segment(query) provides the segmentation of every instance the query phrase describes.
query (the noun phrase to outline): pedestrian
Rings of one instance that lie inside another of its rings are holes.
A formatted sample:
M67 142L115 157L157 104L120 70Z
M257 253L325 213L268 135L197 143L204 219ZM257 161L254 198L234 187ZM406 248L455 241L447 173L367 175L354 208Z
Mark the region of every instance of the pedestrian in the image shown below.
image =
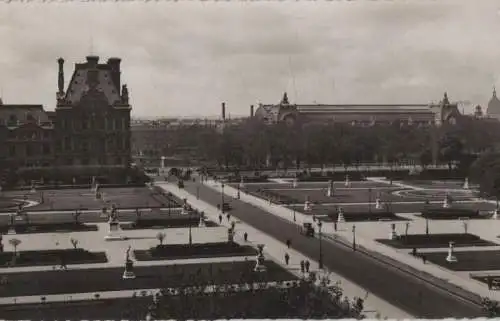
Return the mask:
M289 239L287 239L286 242L287 248L290 248L291 244L291 240Z
M231 227L234 231L235 227L235 223L233 220L231 223Z
M491 290L493 286L493 278L491 277L487 277L488 289Z
M248 234L246 231L244 234L244 241L247 242L248 238Z
M310 264L309 260L306 260L304 264L305 266L305 270L308 274L310 269Z
M304 274L305 272L305 264L304 260L302 260L300 261L300 265L301 273Z
M219 214L219 219L220 225L222 222L222 216L223 215Z
M230 220L230 216L231 217L229 213L227 213L226 217L229 223Z
M285 253L285 257L284 255L286 265L290 265L289 264L290 257L288 253Z
M418 249L414 248L412 250L412 255L415 256L417 255L417 250Z
M61 270L67 270L67 267L64 253L61 253L60 260L60 266Z
M426 263L426 256L424 255L422 255L422 260L425 265Z

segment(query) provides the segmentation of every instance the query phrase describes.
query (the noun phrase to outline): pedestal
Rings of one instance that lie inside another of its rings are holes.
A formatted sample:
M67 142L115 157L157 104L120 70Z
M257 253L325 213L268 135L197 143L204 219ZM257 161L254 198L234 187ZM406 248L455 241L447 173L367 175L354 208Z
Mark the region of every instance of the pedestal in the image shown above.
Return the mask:
M295 188L299 187L298 186L298 180L296 179L294 179L292 183L292 187Z
M375 205L375 209L379 210L383 208L382 207L381 202L379 198L377 198L376 201Z
M337 222L338 224L345 223L345 219L344 216L343 211L340 211L338 215Z
M455 255L454 254L454 247L453 242L450 242L449 248L448 250L448 254L446 258L446 261L450 263L453 263L458 261Z
M105 240L122 240L123 238L124 237L120 235L119 221L109 222L109 230L108 234L105 238Z
M202 217L201 216L199 223L199 227L206 227L205 219Z
M327 197L333 197L334 195L333 189L330 187L328 187L327 193Z
M465 183L464 181L463 189L469 189L469 183L468 178L465 178Z
M308 212L312 210L312 206L310 202L308 201L306 201L304 205L304 211L307 212Z
M11 235L16 234L16 231L14 227L12 226L10 226L8 230L7 234Z
M257 247L259 252L256 258L256 265L254 269L255 272L265 272L267 269L265 265L264 264L265 258L263 254L263 249L264 245L263 244L259 244Z
M134 272L133 271L133 262L130 260L126 262L125 266L125 270L122 277L124 279L135 279L136 277Z
M346 176L345 183L345 187L350 187L350 181L348 176Z
M493 213L493 214L492 218L494 219L498 219L499 213L499 209L495 209Z

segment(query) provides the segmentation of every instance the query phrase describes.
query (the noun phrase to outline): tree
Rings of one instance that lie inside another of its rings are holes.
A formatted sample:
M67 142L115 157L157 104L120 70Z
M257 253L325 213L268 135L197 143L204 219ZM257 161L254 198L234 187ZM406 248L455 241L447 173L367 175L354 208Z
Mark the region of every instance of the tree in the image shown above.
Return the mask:
M156 237L160 243L160 245L163 245L164 239L165 241L166 233L162 232L158 232L156 236Z
M71 238L70 241L75 250L76 250L79 242L77 239Z
M9 240L9 244L14 248L14 257L17 257L18 253L17 252L17 248L21 243L21 241L19 239L15 238Z

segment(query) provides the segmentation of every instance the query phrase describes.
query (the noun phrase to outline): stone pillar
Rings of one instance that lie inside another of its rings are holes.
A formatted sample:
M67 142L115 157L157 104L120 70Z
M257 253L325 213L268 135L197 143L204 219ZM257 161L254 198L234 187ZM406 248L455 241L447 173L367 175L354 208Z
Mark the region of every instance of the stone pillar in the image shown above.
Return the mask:
M245 188L244 179L242 176L239 184L239 188L241 189L244 189Z
M339 207L338 211L338 215L337 222L339 224L345 223L345 221L344 212L342 207Z
M125 270L122 277L124 279L134 279L136 278L135 274L133 270L133 262L130 258L130 254L131 246L129 246L126 253L125 268Z
M455 255L454 254L454 242L449 242L449 245L448 254L446 258L446 261L452 263L454 263L458 261Z
M382 205L380 199L381 198L376 198L376 200L375 209L379 210L382 209Z
M298 186L298 178L294 178L293 183L292 181L292 186L293 188L297 188Z

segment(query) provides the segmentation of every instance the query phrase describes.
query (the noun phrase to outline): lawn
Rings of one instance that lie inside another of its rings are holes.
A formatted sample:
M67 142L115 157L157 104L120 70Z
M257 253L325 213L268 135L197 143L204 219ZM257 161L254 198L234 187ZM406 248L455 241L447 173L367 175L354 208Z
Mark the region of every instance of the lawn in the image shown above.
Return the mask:
M438 265L454 271L475 271L496 270L500 270L500 251L496 250L490 251L455 251L455 255L458 261L454 263L450 263L446 261L447 251L429 253L425 253L426 259L431 262Z
M439 248L448 247L450 242L454 242L455 247L487 246L498 246L498 244L482 239L478 236L471 234L459 233L451 233L447 234L415 234L401 235L397 240L381 239L376 240L376 241L389 246L400 249L421 248Z
M122 280L124 268L108 268L60 271L42 271L4 274L0 273L0 277L7 276L8 284L0 287L0 297L72 293L81 293L107 291L115 291L131 289L140 289L168 287L178 287L183 285L206 284L232 284L240 282L253 282L286 281L296 279L295 276L272 261L264 262L268 269L265 273L254 272L255 262L251 261L235 262L175 265L153 266L143 266L134 268L136 279Z
M242 246L233 242L222 242L218 243L199 243L190 245L188 244L180 244L160 245L147 250L135 250L134 253L136 259L140 261L146 261L166 259L178 259L195 258L241 256L247 256L256 255L257 251L251 246Z
M4 252L0 253L0 266L3 267L37 266L50 265L57 265L61 264L61 260L63 257L65 264L78 264L101 263L105 263L108 261L105 252L91 252L81 249L66 249L62 250L50 250L28 251L21 251L17 252L17 256L14 260L14 252Z

